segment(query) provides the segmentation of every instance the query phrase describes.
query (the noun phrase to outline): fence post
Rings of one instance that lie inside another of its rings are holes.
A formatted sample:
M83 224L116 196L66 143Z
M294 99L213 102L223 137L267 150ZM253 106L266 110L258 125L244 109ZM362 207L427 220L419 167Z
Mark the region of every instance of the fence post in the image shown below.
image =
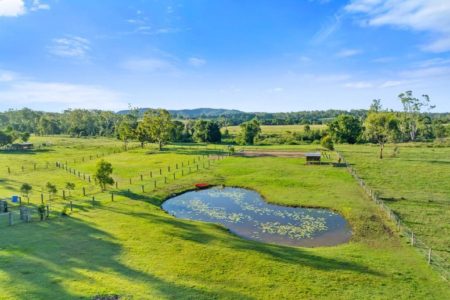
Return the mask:
M92 196L92 205L95 205L95 196Z
M414 246L415 242L415 239L413 231L411 234L411 246Z
M111 192L111 201L114 202L114 194L115 193Z
M11 171L9 165L8 168L8 174L11 174Z
M142 182L143 180L143 175L141 173L140 178Z
M49 217L50 209L48 204L46 207L47 215L47 220Z
M142 192L142 193L146 192L144 190L144 185L141 186Z
M161 176L162 174L162 169L160 167L159 172Z
M150 178L152 178L152 172L150 172Z
M45 203L44 202L44 196L41 192L41 204Z
M81 188L83 189L83 196L87 196L86 195L85 187Z
M9 226L12 226L13 224L13 217L12 212L8 212L8 222Z
M167 183L167 178L168 177L164 176L164 183Z
M73 203L74 202L70 201L70 211L73 212Z
M65 194L65 190L62 190L63 197L64 201L66 198Z
M131 186L132 183L132 179L130 177L129 182Z
M118 181L116 181L115 184L116 189L118 189Z
M433 249L429 248L428 255L428 264L431 264L431 260L432 250Z
M157 186L156 180L154 180L154 187L156 190L156 184Z
M170 166L168 166L168 171L170 174Z

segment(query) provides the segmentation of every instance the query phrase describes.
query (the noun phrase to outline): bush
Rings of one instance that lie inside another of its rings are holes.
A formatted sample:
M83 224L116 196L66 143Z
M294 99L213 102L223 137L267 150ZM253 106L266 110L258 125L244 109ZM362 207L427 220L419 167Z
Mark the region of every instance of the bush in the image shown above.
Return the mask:
M329 150L334 150L334 144L330 136L324 136L321 140L321 146Z

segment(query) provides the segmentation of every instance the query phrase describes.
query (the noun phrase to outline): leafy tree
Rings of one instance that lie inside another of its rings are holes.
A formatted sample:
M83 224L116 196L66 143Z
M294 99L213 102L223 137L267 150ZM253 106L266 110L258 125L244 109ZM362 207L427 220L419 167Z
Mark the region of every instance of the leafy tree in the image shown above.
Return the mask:
M49 182L47 182L46 187L47 190L49 194L50 198L57 193L57 189L55 185Z
M28 198L29 194L31 191L32 190L32 186L30 184L26 183L25 183L21 186L20 190L22 194L23 195Z
M194 130L194 136L193 134L194 140L195 140L199 142L206 142L217 143L221 141L222 136L220 131L220 127L218 123L214 121L199 120L195 123Z
M1 131L0 132L0 146L5 146L11 144L13 142L12 137L11 135L5 132Z
M124 142L124 147L126 151L128 148L128 144L130 140L136 137L136 129L138 125L136 119L131 115L126 115L120 122L117 128L117 132L118 138Z
M334 144L332 138L330 136L326 135L321 140L321 146L329 150L334 150Z
M20 134L20 139L23 141L21 142L26 142L28 141L30 137L30 133L29 132L25 132Z
M395 114L387 112L371 112L367 117L364 124L365 130L365 134L368 139L369 140L379 144L380 148L380 153L379 155L380 159L383 159L383 152L385 143L389 141L395 141L398 136L399 132L399 121Z
M255 141L255 140L261 131L260 125L258 121L259 120L253 119L252 121L246 122L240 125L241 131L241 142L244 144L253 145Z
M65 188L69 191L69 195L71 195L71 190L72 192L75 188L75 183L69 182L67 182L65 187L67 187Z
M111 176L112 172L113 174L113 169L111 163L108 162L103 159L97 163L97 168L94 177L97 181L101 187L102 191L106 191L106 186L114 184L114 180Z
M381 101L380 99L374 99L372 102L371 106L370 104L369 112L381 112L382 108Z
M408 134L411 141L415 141L417 136L419 124L420 124L420 115L422 108L427 107L428 109L432 109L436 106L430 105L430 100L428 95L422 95L423 100L422 101L417 98L413 97L412 91L407 91L398 95L398 99L399 98L403 106L404 111L402 123L402 129L403 133Z
M171 134L171 141L178 142L183 141L187 139L187 137L185 134L185 125L183 122L176 120L172 122L173 124Z
M328 125L330 133L336 142L340 143L344 143L355 144L358 140L363 130L361 122L357 117L350 115L340 115L332 122Z
M156 110L149 110L145 112L142 122L143 125L147 131L151 142L157 142L159 150L162 150L162 147L170 141L173 125L170 114L167 110L161 109Z
M144 123L143 122L139 122L135 132L136 137L141 144L141 148L144 148L145 143L150 141L150 138L149 133Z

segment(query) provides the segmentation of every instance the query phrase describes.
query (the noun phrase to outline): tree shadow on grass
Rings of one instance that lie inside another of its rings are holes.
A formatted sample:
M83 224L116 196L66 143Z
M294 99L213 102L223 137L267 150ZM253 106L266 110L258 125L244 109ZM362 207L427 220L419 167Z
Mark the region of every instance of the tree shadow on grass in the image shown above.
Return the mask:
M102 285L102 274L116 274L121 279L143 285L149 290L157 294L172 298L208 299L215 298L219 295L229 298L242 299L250 299L236 292L221 290L216 293L167 281L154 275L130 268L116 259L122 253L122 246L115 241L114 237L86 222L71 218L67 218L62 221L43 222L32 225L28 224L20 225L10 228L9 234L0 241L0 260L2 273L6 273L8 280L4 280L0 285L8 286L7 292L17 298L26 299L78 299L83 298L90 299L97 294L113 294L126 297L134 297L128 292L121 289L119 284L115 287ZM82 282L86 289L92 291L87 294L74 290L70 290L65 287L75 282Z
M184 240L207 245L209 243L223 243L225 247L240 250L251 251L268 256L270 259L285 263L301 266L307 266L316 269L333 271L338 270L347 271L376 276L384 276L380 272L372 270L366 266L352 262L324 257L314 254L301 248L276 245L263 243L244 239L232 233L223 226L211 223L205 227L204 222L179 219L163 212L156 214L150 211L146 212L139 212L125 211L111 206L103 208L108 210L148 220L149 222L167 225L167 234ZM216 231L218 234L212 234L204 229L208 227ZM152 205L158 206L158 204L152 203Z

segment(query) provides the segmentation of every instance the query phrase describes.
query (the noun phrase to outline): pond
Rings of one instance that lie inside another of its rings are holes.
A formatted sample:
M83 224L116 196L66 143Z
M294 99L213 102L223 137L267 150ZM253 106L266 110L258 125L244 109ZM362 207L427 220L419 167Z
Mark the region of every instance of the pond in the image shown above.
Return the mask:
M237 235L247 239L276 244L307 247L330 246L348 242L351 237L351 229L347 222L341 215L326 209L291 207L269 204L256 192L248 189L229 187L214 187L209 189L187 192L169 199L163 203L162 207L165 211L178 218L196 220L221 224Z

